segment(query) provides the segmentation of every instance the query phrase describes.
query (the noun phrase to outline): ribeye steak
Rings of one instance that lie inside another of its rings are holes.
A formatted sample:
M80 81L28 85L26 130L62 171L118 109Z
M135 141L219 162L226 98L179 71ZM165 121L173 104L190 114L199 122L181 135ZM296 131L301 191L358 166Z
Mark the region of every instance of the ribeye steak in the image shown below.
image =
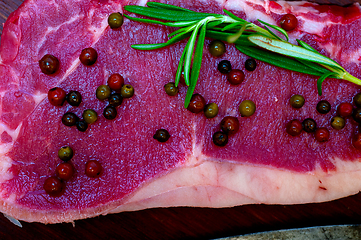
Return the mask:
M108 25L107 18L111 12L122 12L125 4L145 5L146 1L26 0L7 20L2 33L0 51L1 130L0 165L0 210L16 219L49 223L67 222L99 215L155 207L183 206L222 207L254 203L292 204L327 201L357 193L361 188L361 151L354 148L351 142L359 127L352 118L347 118L345 127L341 130L332 129L330 119L336 115L336 107L343 102L350 102L359 89L356 85L341 80L327 79L323 84L323 96L318 96L316 85L317 77L288 71L257 61L257 68L252 72L245 70L244 63L248 57L242 54L231 44L227 44L227 52L220 58L212 57L207 49L210 39L206 41L199 81L195 92L203 95L207 102L216 102L220 109L217 117L208 120L202 113L194 114L182 107L187 88L181 84L178 95L171 97L164 92L164 84L173 81L179 60L186 41L156 51L142 51L131 49L130 44L163 42L167 40L171 28L125 20L121 29L112 30ZM283 14L292 12L298 19L298 27L289 33L291 42L301 39L338 62L354 76L361 77L360 63L361 49L361 12L358 4L349 7L321 6L304 2L230 0L184 1L166 2L199 11L221 13L224 8L249 21L263 20L276 25ZM109 76L119 72L135 89L135 96L122 102L115 120L107 120L101 115L108 101L99 101L94 94L98 86L106 83ZM75 168L75 174L66 184L65 192L59 197L48 196L43 187L45 179L54 175L56 167L61 161L57 155L59 149L68 144L75 152L71 161ZM330 140L324 143L317 142L313 135L305 132L294 138L285 132L288 120L314 118L319 126L330 130ZM67 92L74 90L81 92L83 101L78 108L66 104L58 108L50 104L47 97L48 90L54 87L61 87ZM88 108L94 109L99 115L98 121L82 132L61 123L63 113L72 112L79 116ZM240 131L231 136L226 147L214 146L211 135L220 129L219 123L226 116L236 116L240 122ZM226 76L217 71L217 64L224 59L230 60L233 68L243 69L246 78L241 85L234 86L227 83ZM46 54L52 54L60 60L60 70L54 75L42 74L38 61ZM85 162L94 158L102 164L104 171L98 179L85 176ZM98 60L93 66L85 66L79 62L79 53L90 46L97 50ZM247 99L253 100L258 108L252 117L242 117L238 111L239 103ZM288 100L294 94L302 94L307 101L301 109L293 109ZM167 142L161 144L152 137L159 128L167 129L171 136ZM319 100L328 100L333 108L328 114L320 114L315 110Z

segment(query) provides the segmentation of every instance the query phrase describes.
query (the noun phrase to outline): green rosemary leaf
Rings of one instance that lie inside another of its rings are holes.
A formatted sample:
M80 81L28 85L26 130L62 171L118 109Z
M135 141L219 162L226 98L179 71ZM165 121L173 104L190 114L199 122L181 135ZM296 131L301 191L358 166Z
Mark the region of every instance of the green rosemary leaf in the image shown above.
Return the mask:
M283 39L278 36L273 32L266 26L264 26L265 29L273 36L275 37L273 38L280 40L281 41L285 41Z
M165 47L182 40L190 36L190 33L182 33L170 39L166 42L165 43L147 44L138 44L132 45L130 46L134 49L141 50L153 50Z
M208 29L213 28L223 23L223 21L219 20L215 20L217 21L210 22L207 26Z
M181 28L175 31L168 35L168 37L171 37L180 33L187 33L191 31L195 28L196 24L193 25L188 27Z
M221 29L222 32L227 30L232 29L237 26L242 25L244 24L240 22L234 22L236 23L232 23L228 25L227 25Z
M190 12L194 12L194 11L184 8L168 4L166 4L155 2L148 2L147 5L149 7L161 9L165 9L174 10Z
M266 51L262 49L260 49L256 47L248 46L236 45L236 48L241 52L251 57L278 67L286 69L293 71L319 76L323 76L324 72L317 71L314 69L302 64L300 64L300 62L288 57L271 52ZM330 71L327 72L331 73Z
M235 33L229 33L221 32L210 30L207 29L206 34L207 37L223 41L227 42L228 38L229 37L233 35ZM239 37L235 43L236 45L251 46L256 46L256 45L250 42L247 35L241 35L243 36Z
M289 38L287 32L283 29L277 26L270 24L259 19L258 20L259 22L278 31L283 34L286 38L287 41L289 41ZM266 26L265 28L269 31L270 31Z
M232 13L228 11L225 9L223 9L224 13L226 13L228 16L237 21L245 23L249 23L243 19L236 16Z
M175 10L163 9L156 9L147 7L131 5L124 6L124 8L127 11L149 17L164 20L173 21L177 22L178 21L185 21L183 20L190 21L201 20L207 17L212 16L221 16L223 15L207 13L193 12L188 12Z
M200 31L195 52L192 68L190 85L187 90L186 96L185 98L184 107L187 108L190 102L190 101L195 89L199 75L202 61L204 43L205 41L205 37L206 33L207 23L204 23Z
M311 51L318 53L318 51L316 50L308 44L301 40L297 39L296 40L300 46Z
M307 61L302 59L298 59L296 60L303 64L321 73L328 73L332 72L330 71L329 70L325 68L320 65L316 64L312 62ZM335 77L338 78L340 77Z
M197 21L192 21L174 22L163 22L155 20L142 18L138 18L132 17L128 15L124 14L125 17L131 20L139 22L150 23L156 24L163 25L171 27L184 27L189 26L193 24L197 23Z
M270 39L266 37L259 35L254 34L254 35L249 36L249 40L258 46L266 49L270 51L274 52L288 56L306 60L333 67L342 71L346 71L339 65L332 60L318 53L309 50L299 46L294 45L290 43L274 39Z
M188 41L182 53L181 57L179 61L177 70L175 80L175 86L178 87L179 83L183 68L185 55L189 45L189 41Z
M184 70L184 76L186 85L189 86L190 82L189 75L190 77L190 67L193 54L196 41L196 39L199 29L201 26L202 24L200 23L202 22L198 23L193 31L191 36L189 40L189 45L187 49L185 57Z
M336 73L330 72L330 73L326 73L321 76L317 81L317 87L319 96L323 95L322 94L322 84L324 80L328 77L330 77Z

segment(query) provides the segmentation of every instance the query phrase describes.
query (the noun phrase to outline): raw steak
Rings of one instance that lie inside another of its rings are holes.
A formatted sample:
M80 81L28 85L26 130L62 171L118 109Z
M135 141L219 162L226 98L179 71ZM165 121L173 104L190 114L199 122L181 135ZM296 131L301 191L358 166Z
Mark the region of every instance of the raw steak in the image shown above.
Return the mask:
M111 12L121 11L124 4L144 5L146 1L58 1L28 0L8 18L4 28L0 46L1 104L1 212L21 220L48 223L67 222L99 215L155 207L182 206L225 207L253 203L267 203L290 204L327 201L356 193L361 189L360 152L352 146L351 139L358 131L358 125L349 118L344 129L337 131L331 128L329 121L336 113L336 106L342 102L351 102L359 87L341 80L326 80L323 85L323 97L318 97L315 77L287 71L259 62L256 71L246 73L246 79L239 87L227 84L226 77L215 70L220 59L228 59L234 68L244 69L244 63L247 58L231 45L227 45L227 53L221 58L214 58L205 50L197 91L204 96L207 102L216 102L220 108L219 116L207 120L203 114L193 114L182 107L186 89L183 85L178 96L170 97L163 90L164 84L173 81L179 58L184 47L185 41L157 51L140 51L131 49L130 44L164 42L172 29L125 20L121 30L111 30L107 24L107 17ZM291 12L300 20L297 29L289 33L292 41L299 38L337 61L353 75L360 78L361 34L359 30L361 13L358 4L346 8L315 5L303 2L231 1L175 1L170 3L195 10L219 13L225 8L250 21L260 19L275 25L283 14ZM111 73L120 73L135 89L135 96L125 100L118 110L118 117L112 121L106 120L101 114L107 103L96 99L95 91L98 86L105 83ZM75 176L67 182L64 194L59 197L48 196L43 189L45 179L54 175L56 166L62 161L57 157L58 148L69 144L76 152L72 160L76 170ZM291 137L285 131L286 122L295 118L302 120L309 117L314 118L319 126L327 127L332 135L327 143L317 143L313 135L304 133L297 137ZM88 108L95 109L99 115L99 120L83 133L72 127L66 127L61 122L62 115L69 110L79 116ZM226 147L217 147L212 142L212 134L219 129L219 124L224 116L236 116L240 120L241 130L231 137ZM59 86L67 91L76 90L82 94L83 102L78 108L67 105L60 107L51 106L47 98L48 89ZM38 62L48 52L60 59L60 72L50 76L41 73ZM81 50L88 47L96 48L99 57L95 65L86 67L77 60ZM98 159L105 170L99 178L89 178L84 174L85 164L89 159ZM258 109L252 117L244 118L237 112L240 102L246 99L254 100ZM289 98L294 94L302 94L307 102L299 111L289 106ZM153 134L160 128L168 129L172 137L165 143L160 143L153 139ZM332 104L332 111L325 115L317 113L315 106L321 99L326 99Z

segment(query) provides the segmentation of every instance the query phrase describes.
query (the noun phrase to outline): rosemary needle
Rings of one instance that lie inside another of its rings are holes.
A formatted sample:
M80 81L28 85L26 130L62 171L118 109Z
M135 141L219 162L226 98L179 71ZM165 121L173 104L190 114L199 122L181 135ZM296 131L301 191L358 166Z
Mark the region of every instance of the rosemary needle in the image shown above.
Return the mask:
M328 77L343 79L352 82L361 86L361 80L351 75L335 61L319 53L309 45L301 40L297 40L298 46L288 42L289 38L287 32L280 27L258 20L263 26L263 28L238 17L226 10L224 10L225 15L210 13L197 12L176 6L167 4L152 2L147 2L148 7L129 5L124 7L126 11L150 18L137 18L125 14L124 16L131 20L136 21L153 24L157 24L180 28L169 35L170 39L166 43L148 44L136 44L131 46L135 49L142 50L152 50L162 48L180 41L184 39L189 38L185 48L181 56L175 78L175 85L178 86L182 70L184 70L185 81L188 88L183 107L187 108L196 86L200 71L202 59L204 42L206 36L215 39L235 43L236 48L243 53L256 59L282 68L307 74L315 75L320 77L317 82L318 94L322 94L321 84ZM283 39L270 29L271 28L281 34L286 39ZM191 61L193 57L193 63L191 68Z

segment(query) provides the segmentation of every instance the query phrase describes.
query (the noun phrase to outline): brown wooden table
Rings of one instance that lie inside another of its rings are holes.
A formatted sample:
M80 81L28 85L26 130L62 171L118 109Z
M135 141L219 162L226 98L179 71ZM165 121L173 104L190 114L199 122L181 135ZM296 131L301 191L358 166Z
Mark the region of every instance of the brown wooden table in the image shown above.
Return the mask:
M0 214L0 239L102 239L208 239L272 230L336 224L361 224L361 194L330 202L317 204L291 205L287 206L279 205L252 205L221 209L191 208L184 207L180 208L152 209L134 212L127 212L88 219L75 222L75 227L71 224L46 225L37 223L23 223L23 228L16 227ZM20 5L22 1L16 0L0 0L0 19L1 23L5 22L6 17ZM350 0L317 0L318 2L325 3L329 2L343 4L349 4Z

